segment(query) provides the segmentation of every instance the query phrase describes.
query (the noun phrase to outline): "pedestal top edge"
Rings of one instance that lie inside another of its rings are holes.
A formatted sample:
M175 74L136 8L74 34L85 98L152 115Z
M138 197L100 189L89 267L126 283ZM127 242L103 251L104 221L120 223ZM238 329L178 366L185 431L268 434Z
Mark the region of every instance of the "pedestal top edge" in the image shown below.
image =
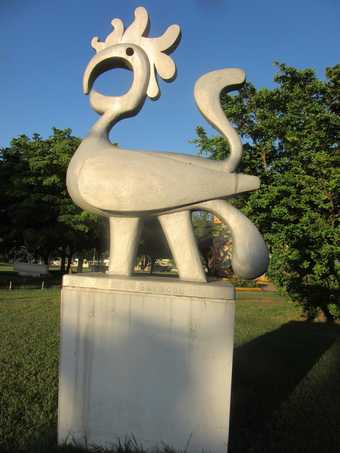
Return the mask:
M128 292L161 295L165 295L214 299L235 300L235 291L233 286L221 281L211 281L206 283L183 281L176 278L167 277L145 276L133 276L129 277L110 275L102 273L87 273L89 274L64 275L63 280L63 288L93 289L123 292Z

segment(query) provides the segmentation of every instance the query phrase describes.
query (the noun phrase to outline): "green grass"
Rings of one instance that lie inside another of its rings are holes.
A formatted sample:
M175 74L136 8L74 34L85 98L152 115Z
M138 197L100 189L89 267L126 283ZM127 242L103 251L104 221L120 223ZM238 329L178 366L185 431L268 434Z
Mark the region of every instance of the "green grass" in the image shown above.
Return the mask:
M340 326L321 323L305 323L300 316L300 312L294 305L275 293L238 293L236 322L229 453L290 453L306 451L313 453L319 452L338 453L340 449L339 429L340 423ZM43 290L0 290L0 452L68 453L81 451L74 447L56 447L59 321L59 289ZM132 443L115 448L117 452L142 452L142 449Z
M0 419L0 451L13 448L18 450L34 441L36 437L46 436L56 423L57 391L58 343L59 290L21 290L19 291L0 291Z
M12 264L0 262L0 272L5 272L7 273L14 272L14 268Z
M275 292L254 292L237 292L237 297L235 335L235 347L239 346L243 343L248 342L271 330L277 329L282 325L290 321L301 319L301 310L290 302L280 296Z

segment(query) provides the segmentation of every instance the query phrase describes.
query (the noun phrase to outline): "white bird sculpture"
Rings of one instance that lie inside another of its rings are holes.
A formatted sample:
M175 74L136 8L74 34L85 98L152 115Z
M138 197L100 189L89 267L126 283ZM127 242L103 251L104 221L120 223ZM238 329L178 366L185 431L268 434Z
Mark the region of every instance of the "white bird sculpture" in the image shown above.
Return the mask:
M90 61L83 76L83 89L85 94L89 94L91 107L101 115L79 147L71 160L67 173L67 188L74 202L83 209L108 217L110 224L110 274L129 276L133 270L143 219L148 216L157 216L163 229L178 270L180 279L190 281L206 282L206 277L202 265L191 222L191 210L206 210L219 217L231 230L233 243L232 266L235 273L243 278L253 278L265 272L268 262L268 252L262 237L254 225L237 209L225 201L232 195L257 189L260 185L258 177L234 173L242 155L242 147L239 137L228 121L221 107L219 97L222 89L233 89L242 86L246 76L241 69L229 68L206 73L196 82L194 96L200 112L227 139L231 150L230 155L225 161L214 161L184 154L138 151L124 149L114 145L109 140L109 131L120 119L136 115L142 107L146 98L157 99L160 95L156 74L168 81L175 78L176 66L168 54L176 48L180 39L180 29L178 25L171 25L162 36L155 38L147 37L149 26L148 12L142 6L135 9L135 20L125 31L121 19L112 20L113 30L102 43L94 37L91 43L97 53ZM118 67L125 67L133 72L133 82L127 93L121 96L104 96L92 88L94 82L103 72Z

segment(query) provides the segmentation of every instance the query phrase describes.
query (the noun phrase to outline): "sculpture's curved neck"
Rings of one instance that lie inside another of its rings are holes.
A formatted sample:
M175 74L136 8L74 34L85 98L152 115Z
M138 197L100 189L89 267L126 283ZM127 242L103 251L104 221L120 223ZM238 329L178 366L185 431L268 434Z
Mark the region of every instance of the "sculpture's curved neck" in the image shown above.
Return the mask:
M91 128L89 132L89 135L94 136L98 136L98 137L106 140L109 141L109 134L112 128L118 121L117 114L116 116L115 112L110 111L106 111L95 123Z
M135 45L125 44L120 44L107 48L93 57L85 71L83 82L83 87L86 94L90 91L90 104L95 111L102 115L93 126L90 131L89 135L108 140L109 133L112 128L119 120L136 115L143 106L146 96L150 74L150 66L148 58L144 51L139 47ZM116 68L118 67L124 67L133 71L133 82L128 92L121 96L106 96L92 89L92 86L97 77L107 70Z

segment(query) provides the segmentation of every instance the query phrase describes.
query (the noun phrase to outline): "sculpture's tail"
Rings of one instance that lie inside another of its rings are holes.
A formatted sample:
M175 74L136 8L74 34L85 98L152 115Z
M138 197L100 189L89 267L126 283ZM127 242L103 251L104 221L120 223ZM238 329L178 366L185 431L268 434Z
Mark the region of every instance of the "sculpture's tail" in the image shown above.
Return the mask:
M237 209L223 200L213 200L195 205L199 209L206 210L221 218L224 223L228 225L231 231L233 248L232 251L232 266L235 274L243 278L251 279L260 276L267 270L269 259L268 251L264 241L261 235L253 223Z
M233 172L239 163L242 156L242 146L239 136L226 117L220 102L220 95L223 89L230 91L241 87L245 80L245 73L240 68L228 68L207 73L197 80L195 86L194 95L198 108L207 121L225 137L230 146L230 156L221 163L226 172ZM255 226L238 210L223 200L214 200L197 204L197 208L209 211L221 218L230 228L233 242L232 265L235 274L244 278L255 278L266 271L269 259L267 248L261 235ZM236 192L258 189L258 178L251 177L244 178L244 174L239 182L245 183L245 190L240 190ZM248 183L255 184L248 188Z
M245 80L245 74L243 70L236 68L228 68L220 70L212 71L199 78L195 84L194 93L195 100L199 110L206 120L224 136L230 145L230 156L224 161L223 165L224 171L233 172L239 163L242 156L242 145L239 136L227 119L220 103L220 95L223 89L230 91L241 87Z

